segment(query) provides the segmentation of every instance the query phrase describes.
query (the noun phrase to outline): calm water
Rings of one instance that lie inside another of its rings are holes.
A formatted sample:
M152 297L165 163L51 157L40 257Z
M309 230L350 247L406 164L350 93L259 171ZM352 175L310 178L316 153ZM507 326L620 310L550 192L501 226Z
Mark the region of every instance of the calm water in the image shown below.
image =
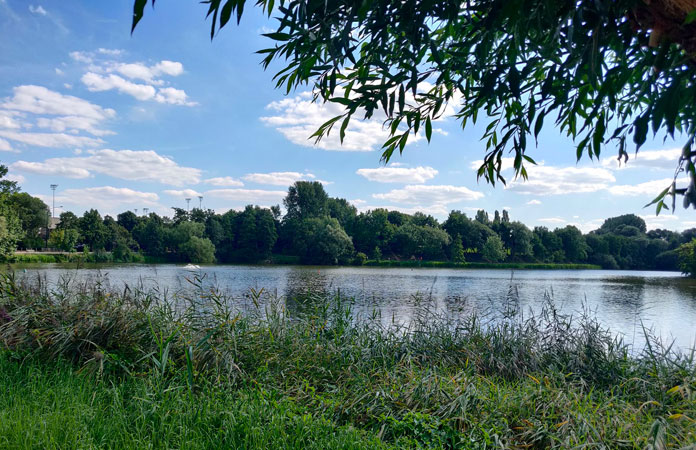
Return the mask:
M576 314L588 307L601 322L623 336L627 342L643 345L641 323L668 341L675 340L677 346L683 349L692 348L696 341L696 283L675 272L527 270L523 271L485 270L421 269L284 266L220 266L203 266L197 273L210 283L243 302L250 290L263 288L272 295L288 297L309 292L334 294L340 290L341 295L355 298L355 311L366 315L378 310L384 318L406 324L419 306L428 301L428 306L448 315L495 311L504 308L510 292L522 311L537 310L544 304L544 294L548 293L562 312ZM174 265L131 265L97 266L78 269L56 264L17 268L22 277L36 278L39 274L51 284L66 276L80 281L101 280L114 288L137 284L152 287L167 288L171 293L193 288L187 280L195 273Z

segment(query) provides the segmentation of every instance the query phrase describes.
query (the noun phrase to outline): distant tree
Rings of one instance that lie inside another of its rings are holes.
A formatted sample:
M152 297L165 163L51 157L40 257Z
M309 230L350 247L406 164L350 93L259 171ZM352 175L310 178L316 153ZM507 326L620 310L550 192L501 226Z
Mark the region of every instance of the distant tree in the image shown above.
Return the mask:
M171 207L174 211L173 221L175 225L177 225L183 222L186 222L190 220L190 213L182 208L175 207Z
M20 248L39 248L43 246L42 238L39 235L39 230L46 227L50 211L47 205L40 199L23 192L16 192L8 196L9 207L13 209L20 221L20 225L22 229L22 238L20 244Z
M215 260L215 247L209 239L203 237L191 236L188 240L180 245L177 252L182 260L193 263L213 263Z
M475 216L475 220L480 223L486 225L490 225L490 222L488 214L485 210L478 210Z
M380 248L380 256L388 252L396 228L389 220L389 212L384 209L375 209L364 213L360 213L356 218L353 233L353 242L357 251L361 251L367 254L373 255L375 247Z
M679 268L682 272L690 277L696 277L696 238L690 242L683 244L679 247L677 251Z
M496 235L495 235L487 238L487 239L481 251L481 256L485 261L494 263L502 261L505 257L505 252L502 240Z
M132 232L132 231L138 223L138 217L131 211L126 211L117 215L117 222L120 226L124 227L127 231Z
M300 254L304 262L320 264L342 264L348 262L353 254L354 250L353 244L351 239L345 232L335 218L321 217L304 220L297 237Z
M451 241L450 252L450 258L453 262L462 263L466 261L465 256L465 250L462 244L462 240L460 235L456 235Z
M56 227L58 229L79 229L79 219L73 212L69 211L64 211L66 212L61 213L59 217L59 222Z
M76 229L55 229L50 235L48 244L50 248L55 248L67 252L71 252L75 250L75 245L78 243L79 233Z
M647 228L644 220L634 214L626 214L620 216L609 218L604 221L600 228L594 231L599 234L608 233L616 233L616 229L623 226L631 226L637 228L640 233L645 233Z
M429 226L419 226L414 223L408 223L397 229L394 235L392 249L398 254L406 258L411 257L421 258L427 260L444 260L447 256L447 251L451 241L449 235L442 229Z
M328 196L320 182L298 181L288 188L288 193L283 202L287 210L285 220L293 220L297 219L302 220L311 218L328 216L329 212L328 207Z
M346 199L338 198L329 198L327 202L327 208L329 216L337 219L346 232L351 233L357 213L356 207L350 204Z
M587 257L587 245L581 231L575 226L568 225L566 227L555 230L554 232L560 239L563 246L563 250L568 261L577 263L585 261Z
M108 229L104 225L101 217L98 211L94 209L85 212L78 222L79 231L83 241L92 251L97 250L104 249L108 240Z
M411 217L411 221L414 225L421 226L427 226L437 228L440 226L439 222L433 216L425 214L421 212L415 212Z

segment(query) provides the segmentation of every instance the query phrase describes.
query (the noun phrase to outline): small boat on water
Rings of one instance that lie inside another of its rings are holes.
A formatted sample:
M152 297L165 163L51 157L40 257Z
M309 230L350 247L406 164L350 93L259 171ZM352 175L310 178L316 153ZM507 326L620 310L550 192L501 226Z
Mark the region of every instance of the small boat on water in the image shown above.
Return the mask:
M199 265L191 264L190 263L185 266L184 265L184 269L189 270L200 270L200 266Z

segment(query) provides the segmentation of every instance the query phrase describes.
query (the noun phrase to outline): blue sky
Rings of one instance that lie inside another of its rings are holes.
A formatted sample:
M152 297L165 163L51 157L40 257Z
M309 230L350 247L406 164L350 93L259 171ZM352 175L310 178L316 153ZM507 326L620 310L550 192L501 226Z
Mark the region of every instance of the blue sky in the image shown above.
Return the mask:
M666 186L674 172L680 142L649 142L625 167L617 167L614 150L607 148L601 161L582 160L576 165L573 143L551 129L545 130L531 154L541 165L529 168L530 180L492 187L476 179L476 166L486 153L480 126L463 130L453 118L438 121L431 144L420 138L407 146L403 156L395 156L389 166L380 165L380 147L386 135L379 121L353 122L342 147L334 134L315 147L307 138L323 122L335 114L328 106L311 104L308 88L286 94L274 88L273 71L264 72L254 52L271 44L261 34L274 25L257 11L249 10L239 27L230 24L211 43L203 5L190 1L158 3L154 13L150 8L133 36L129 35L133 0L101 2L0 0L0 162L10 167L10 177L20 182L22 189L51 203L50 184L58 184L55 204L78 214L95 207L105 214L144 209L171 216L171 206L186 207L185 198L192 198L192 208L203 197L203 206L220 212L250 204L280 204L289 184L299 179L323 181L330 195L348 199L361 210L384 207L410 212L420 210L444 220L449 209L459 209L473 216L476 209L509 209L511 217L532 226L543 225L553 228L571 223L586 231L599 227L604 218L627 213L642 215L650 228L684 229L696 226L696 216L688 209L655 217L653 208L642 207Z

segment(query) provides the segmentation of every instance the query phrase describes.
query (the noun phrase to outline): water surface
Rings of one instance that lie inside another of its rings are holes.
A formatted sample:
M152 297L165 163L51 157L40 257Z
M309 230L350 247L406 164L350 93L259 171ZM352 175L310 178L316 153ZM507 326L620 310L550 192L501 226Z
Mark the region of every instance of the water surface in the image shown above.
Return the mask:
M334 294L353 298L355 314L380 314L384 319L406 324L425 302L428 307L448 316L489 312L508 307L510 298L522 312L538 311L549 296L560 311L576 315L588 309L606 326L630 343L643 346L643 326L652 330L666 341L674 340L679 349L693 348L696 341L696 281L685 278L676 272L613 271L587 270L506 270L407 268L281 266L249 266L227 265L204 266L198 271L189 271L180 265L101 265L77 269L73 266L48 264L38 266L23 266L15 268L21 277L31 279L39 276L53 284L66 277L81 281L99 281L119 290L127 284L166 289L171 293L194 289L190 281L194 276L203 278L204 283L214 285L240 302L248 298L250 289L264 289L269 295L285 298L307 293ZM290 309L297 306L290 302L286 306Z

